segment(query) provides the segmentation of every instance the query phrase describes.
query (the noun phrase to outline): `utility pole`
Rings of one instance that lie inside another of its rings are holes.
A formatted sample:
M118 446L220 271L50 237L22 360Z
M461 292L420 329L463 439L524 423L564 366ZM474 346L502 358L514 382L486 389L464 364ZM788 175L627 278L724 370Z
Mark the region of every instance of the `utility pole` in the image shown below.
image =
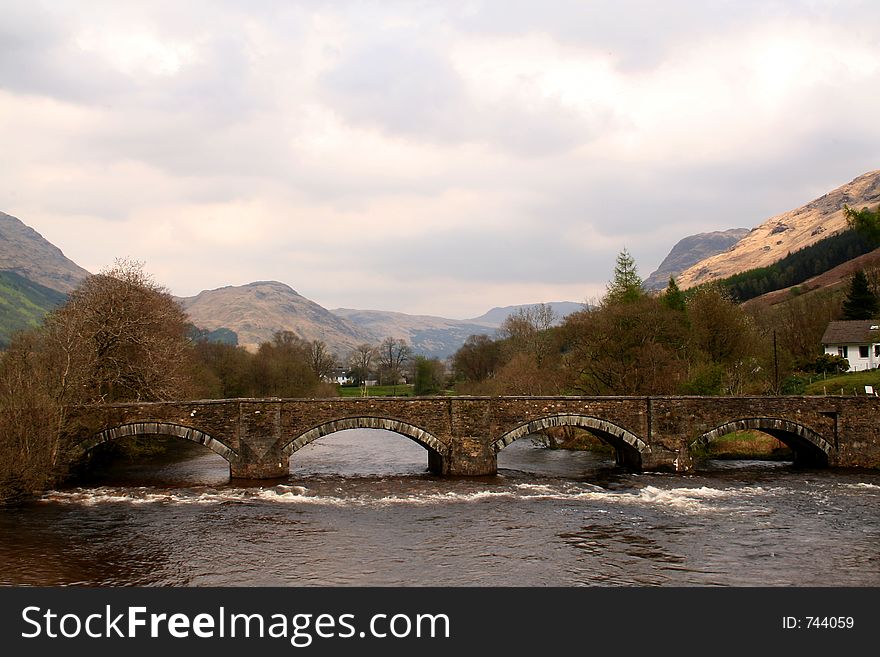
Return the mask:
M780 392L779 385L778 354L777 351L777 336L775 328L773 331L773 345L774 367L774 391L777 396Z

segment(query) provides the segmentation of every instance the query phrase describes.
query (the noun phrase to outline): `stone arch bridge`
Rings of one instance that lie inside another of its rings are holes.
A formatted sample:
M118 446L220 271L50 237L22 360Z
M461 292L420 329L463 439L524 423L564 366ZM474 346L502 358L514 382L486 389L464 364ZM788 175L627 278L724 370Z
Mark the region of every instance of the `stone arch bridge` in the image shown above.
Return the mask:
M359 428L385 429L405 436L425 447L431 472L452 475L487 475L496 473L497 453L519 438L556 426L577 426L588 430L614 447L618 463L635 469L687 471L692 465L694 448L737 430L754 429L773 435L793 449L796 463L815 466L880 468L880 399L869 397L462 397L209 400L178 402L113 404L69 409L77 436L68 447L69 460L76 460L101 443L128 436L172 436L200 443L228 460L233 478L264 479L287 476L289 456L314 440L344 429Z

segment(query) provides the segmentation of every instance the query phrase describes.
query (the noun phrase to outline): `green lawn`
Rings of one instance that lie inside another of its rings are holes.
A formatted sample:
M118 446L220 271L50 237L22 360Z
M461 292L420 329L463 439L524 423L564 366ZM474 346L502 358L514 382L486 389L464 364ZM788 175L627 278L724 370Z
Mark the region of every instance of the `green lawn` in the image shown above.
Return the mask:
M821 375L816 375L812 382L806 386L805 393L809 395L840 395L842 390L844 395L865 395L865 385L873 386L875 392L880 392L880 370L870 370L843 374L835 376L829 376L823 379Z
M692 452L695 457L700 458L731 459L749 459L790 460L792 456L791 451L782 443L775 438L761 432L751 431L738 431L720 437L714 440L708 445L696 446Z

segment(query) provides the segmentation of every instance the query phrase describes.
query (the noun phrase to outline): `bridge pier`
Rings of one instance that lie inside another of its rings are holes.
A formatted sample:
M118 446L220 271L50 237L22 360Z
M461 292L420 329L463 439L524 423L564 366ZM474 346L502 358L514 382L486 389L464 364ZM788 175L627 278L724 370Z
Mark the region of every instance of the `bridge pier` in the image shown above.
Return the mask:
M256 480L286 478L289 474L289 464L287 458L283 458L279 460L252 462L246 462L240 461L234 462L230 462L230 477L233 479L251 479Z
M434 451L429 452L428 466L431 472L440 475L463 476L477 476L494 475L497 471L497 458L494 448L489 441L478 438L459 438L451 442L451 446L448 453L444 454Z
M690 470L693 466L693 462L686 447L677 452L655 444L649 451L640 454L640 459L641 463L635 468L644 471L667 471L682 472Z

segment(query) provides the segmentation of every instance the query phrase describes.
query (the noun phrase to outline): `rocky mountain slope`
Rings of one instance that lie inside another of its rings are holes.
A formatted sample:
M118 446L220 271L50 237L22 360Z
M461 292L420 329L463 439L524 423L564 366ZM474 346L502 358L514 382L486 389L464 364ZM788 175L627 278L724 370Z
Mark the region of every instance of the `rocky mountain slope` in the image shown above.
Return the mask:
M746 228L736 228L727 230L702 233L685 237L676 244L654 272L650 274L644 283L647 290L660 290L665 289L671 276L677 279L684 270L707 258L725 252L751 231Z
M240 345L251 348L271 339L275 331L288 330L307 340L322 340L341 357L357 344L374 341L374 336L364 331L312 301L304 297L285 284L274 281L261 281L239 286L229 286L213 290L206 290L193 297L177 298L193 323L201 328L212 330L223 328L230 329L236 333Z
M66 257L62 251L16 217L0 212L0 270L13 272L41 286L67 294L82 280L89 275L87 271Z
M677 280L679 286L683 289L759 267L767 266L793 252L812 244L846 228L844 209L845 204L855 208L874 207L880 204L880 170L864 173L852 181L799 208L771 217L754 229L726 252L704 259L682 272Z

